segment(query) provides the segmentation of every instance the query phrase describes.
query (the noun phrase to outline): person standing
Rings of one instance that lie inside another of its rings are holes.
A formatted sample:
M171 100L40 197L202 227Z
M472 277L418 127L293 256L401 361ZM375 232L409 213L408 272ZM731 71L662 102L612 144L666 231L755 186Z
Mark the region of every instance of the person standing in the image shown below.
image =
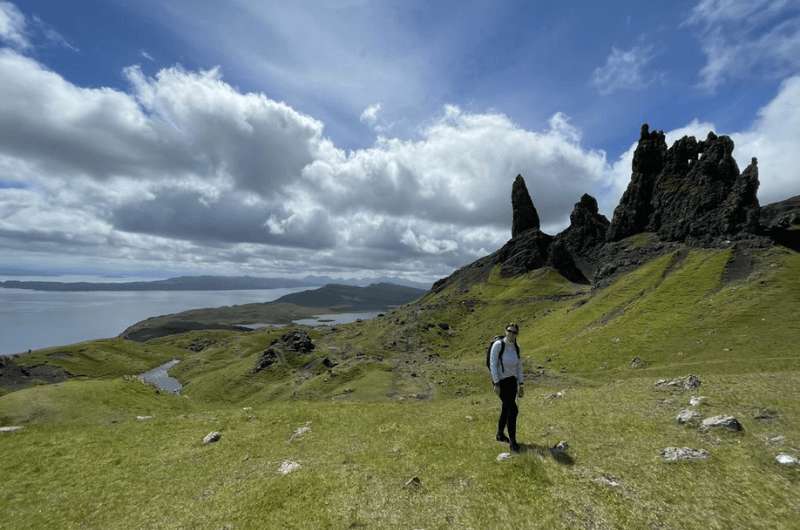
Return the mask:
M516 423L518 412L516 397L523 397L524 393L522 363L517 338L519 331L518 324L511 322L505 328L505 336L492 344L490 352L490 368L494 391L501 398L502 405L497 430L496 441L509 442L510 451L518 452L519 448L516 438ZM504 432L507 426L508 437Z

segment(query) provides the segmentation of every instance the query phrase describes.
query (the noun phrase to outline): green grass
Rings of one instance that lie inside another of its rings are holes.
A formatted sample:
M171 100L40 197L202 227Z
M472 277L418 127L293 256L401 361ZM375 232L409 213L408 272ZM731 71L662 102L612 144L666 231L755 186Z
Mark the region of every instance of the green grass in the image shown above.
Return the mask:
M796 499L800 470L779 466L773 459L778 452L800 453L800 350L800 254L777 248L757 252L754 271L744 280L726 284L722 277L731 251L695 249L654 258L601 290L571 283L547 268L514 278L502 278L496 270L466 291L451 287L369 321L338 326L336 330L308 328L317 347L312 353L289 356L258 374L251 370L262 351L285 330L190 332L137 344L122 340L98 341L34 353L33 359L57 364L86 378L0 395L0 424L24 425L22 432L0 434L1 527L18 528L266 528L450 528L530 527L535 528L787 528L800 516ZM520 400L519 439L532 449L503 463L494 459L505 447L493 440L500 401L490 392L483 358L487 340L512 319L518 322L529 393ZM745 425L743 433L703 432L674 422L691 393L656 390L655 379L692 373L701 377L702 415L733 414ZM143 371L174 357L182 360L171 372L186 385L181 396L165 395L122 375ZM708 449L709 461L673 464L661 462L658 452L669 445ZM570 442L569 461L554 459L545 449L562 439ZM299 462L303 468L284 477L276 471L285 458ZM204 447L199 440L212 429L224 433L220 443ZM309 421L312 432L288 444L293 430ZM602 475L614 476L622 484L615 489L595 482ZM769 422L753 418L764 407L779 413ZM402 487L414 475L423 482L419 491ZM338 363L331 371L318 364L324 356ZM646 360L645 368L629 368L633 356ZM564 399L544 399L555 390L565 390ZM188 348L201 341L207 346L197 353ZM154 415L152 421L136 421L135 415ZM781 443L766 442L781 434Z

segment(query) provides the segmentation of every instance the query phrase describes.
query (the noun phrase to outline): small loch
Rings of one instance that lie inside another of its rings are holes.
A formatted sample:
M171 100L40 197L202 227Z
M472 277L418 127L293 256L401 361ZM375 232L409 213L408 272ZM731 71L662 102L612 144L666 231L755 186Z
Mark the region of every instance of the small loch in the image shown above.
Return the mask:
M168 375L168 370L181 361L178 359L174 359L139 375L140 380L153 385L160 390L172 393L179 394L182 387L181 383L176 379Z

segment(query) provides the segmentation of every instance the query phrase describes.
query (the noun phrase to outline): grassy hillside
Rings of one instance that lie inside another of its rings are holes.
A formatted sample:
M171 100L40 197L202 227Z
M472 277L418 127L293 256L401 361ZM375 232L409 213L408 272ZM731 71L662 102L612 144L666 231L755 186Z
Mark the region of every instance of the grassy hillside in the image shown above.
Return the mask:
M505 279L495 269L486 281L466 289L451 287L369 321L308 330L317 348L311 353L286 355L264 371L252 372L261 353L287 330L266 329L255 332L197 331L135 343L123 340L94 342L34 353L30 360L59 366L86 377L0 395L0 425L23 425L22 431L0 434L0 473L4 478L0 527L178 528L348 527L445 528L537 527L542 528L676 528L789 527L800 515L796 496L800 469L778 465L773 458L781 451L800 456L800 350L800 254L778 247L754 251L751 266L738 270L735 251L682 248L651 260L600 289L570 283L548 268ZM500 400L490 392L484 361L485 342L511 320L518 321L528 392L520 401L519 438L526 450L503 462L495 458L508 447L493 440ZM703 417L731 413L743 424L743 432L707 431L675 422L676 413L687 407L690 394L707 397L696 409ZM172 358L182 359L170 372L186 385L181 396L161 394L123 374L135 374ZM702 448L711 454L707 461L666 464L658 454L667 446ZM655 388L657 378L698 375L703 383L695 392ZM201 438L213 429L222 432L221 441L204 447ZM277 470L289 459L302 467L284 476ZM566 454L548 450L561 439L570 442ZM311 430L290 441L293 432L303 425ZM635 356L645 363L640 369L629 366ZM404 486L415 475L421 484Z

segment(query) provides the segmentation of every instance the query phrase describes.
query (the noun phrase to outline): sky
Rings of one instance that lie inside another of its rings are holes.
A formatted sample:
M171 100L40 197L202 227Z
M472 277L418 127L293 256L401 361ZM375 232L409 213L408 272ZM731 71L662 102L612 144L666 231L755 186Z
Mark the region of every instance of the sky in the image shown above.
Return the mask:
M313 273L353 279L387 276L429 283L496 249L511 237L510 188L516 174L523 174L545 231L554 234L568 226L570 210L584 192L594 196L609 219L629 181L633 151L642 122L666 132L669 143L686 134L704 138L710 130L733 137L738 165L743 169L754 155L759 158L759 201L765 204L800 194L800 0L703 0L647 3L623 2L380 1L344 0L328 2L96 0L73 2L0 0L0 273L130 274L138 277L210 274L298 277Z

